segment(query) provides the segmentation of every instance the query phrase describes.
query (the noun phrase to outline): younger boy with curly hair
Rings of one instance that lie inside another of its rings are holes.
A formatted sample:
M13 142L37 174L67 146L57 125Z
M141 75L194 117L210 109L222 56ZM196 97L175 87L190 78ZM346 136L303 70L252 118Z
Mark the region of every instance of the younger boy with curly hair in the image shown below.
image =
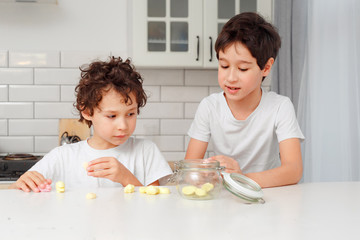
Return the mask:
M75 105L80 114L80 121L87 123L89 127L93 126L93 135L88 139L77 143L69 144L54 148L30 169L19 178L11 187L23 190L27 192L31 191L38 192L42 189L46 189L52 182L62 180L68 188L75 187L116 187L131 184L136 186L147 185L159 185L159 179L172 173L171 169L155 144L148 140L131 138L135 128L139 109L146 104L147 97L142 86L142 78L132 65L130 60L123 61L119 58L111 57L109 62L97 61L92 63L86 68L81 70L81 79L75 90L77 94L77 99ZM89 163L85 171L82 163Z
M235 16L225 24L216 41L215 48L219 62L218 73L218 82L223 92L210 95L201 101L192 124L188 132L190 139L185 159L200 159L204 157L209 141L212 141L215 154L212 158L219 161L221 166L225 166L227 172L244 174L258 183L263 187L271 187L298 183L302 176L302 162L300 146L300 140L304 138L298 124L293 106L289 98L270 92L265 91L261 86L263 79L269 74L281 44L280 37L273 26L256 13L246 12Z

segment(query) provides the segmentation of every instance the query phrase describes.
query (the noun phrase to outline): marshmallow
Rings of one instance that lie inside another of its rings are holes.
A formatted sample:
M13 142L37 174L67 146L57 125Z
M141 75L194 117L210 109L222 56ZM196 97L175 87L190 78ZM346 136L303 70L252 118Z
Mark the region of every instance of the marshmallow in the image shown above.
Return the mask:
M139 190L140 193L146 194L146 188L148 187L140 187Z
M214 187L214 185L210 183L206 183L202 185L201 188L207 192L211 191Z
M203 197L207 195L207 194L206 190L205 190L201 188L196 188L195 191L195 195L197 195L199 197Z
M89 164L87 163L89 162L84 162L83 161L82 166L86 171Z
M149 195L155 195L160 193L158 192L160 192L158 187L152 186L151 185L146 188L146 193Z
M87 193L86 195L86 199L94 199L98 196L94 193Z
M56 184L56 191L59 193L63 193L65 190L65 186L64 182L60 181L59 180Z
M195 193L196 187L191 185L187 186L186 186L182 188L182 193L185 195L190 196L188 195L193 195Z
M135 186L131 184L129 184L124 188L124 192L127 193L133 193L135 190Z
M160 187L159 190L160 194L170 194L170 189L165 187Z

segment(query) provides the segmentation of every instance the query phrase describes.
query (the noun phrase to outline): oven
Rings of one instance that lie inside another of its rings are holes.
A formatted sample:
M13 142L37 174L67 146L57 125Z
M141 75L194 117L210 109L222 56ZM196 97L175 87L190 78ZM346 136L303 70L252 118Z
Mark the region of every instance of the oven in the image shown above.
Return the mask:
M14 182L15 181L24 173L33 166L36 162L40 160L43 156L38 156L30 154L26 154L19 153L15 154L9 154L5 156L0 156L0 181L10 181Z

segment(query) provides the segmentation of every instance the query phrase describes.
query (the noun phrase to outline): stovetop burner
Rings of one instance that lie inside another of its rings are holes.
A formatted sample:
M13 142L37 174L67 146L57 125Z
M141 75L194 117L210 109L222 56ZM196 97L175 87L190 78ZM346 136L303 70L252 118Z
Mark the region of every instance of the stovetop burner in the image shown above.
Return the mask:
M19 153L21 154L9 154L7 155L2 159L7 160L36 160L37 158L37 157L31 154L23 154Z
M35 156L31 154L24 154L21 153L17 154L9 154L5 156L0 156L0 181L15 181L24 173L29 169L38 161L43 157L41 156Z

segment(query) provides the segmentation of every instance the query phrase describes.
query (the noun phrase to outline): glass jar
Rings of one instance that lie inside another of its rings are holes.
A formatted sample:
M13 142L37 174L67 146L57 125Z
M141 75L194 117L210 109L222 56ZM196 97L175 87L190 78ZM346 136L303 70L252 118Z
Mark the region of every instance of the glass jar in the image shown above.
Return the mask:
M183 197L187 199L202 200L206 200L216 198L219 194L221 190L222 186L222 178L220 172L224 167L220 167L219 161L208 159L186 159L175 163L175 179L178 192Z

